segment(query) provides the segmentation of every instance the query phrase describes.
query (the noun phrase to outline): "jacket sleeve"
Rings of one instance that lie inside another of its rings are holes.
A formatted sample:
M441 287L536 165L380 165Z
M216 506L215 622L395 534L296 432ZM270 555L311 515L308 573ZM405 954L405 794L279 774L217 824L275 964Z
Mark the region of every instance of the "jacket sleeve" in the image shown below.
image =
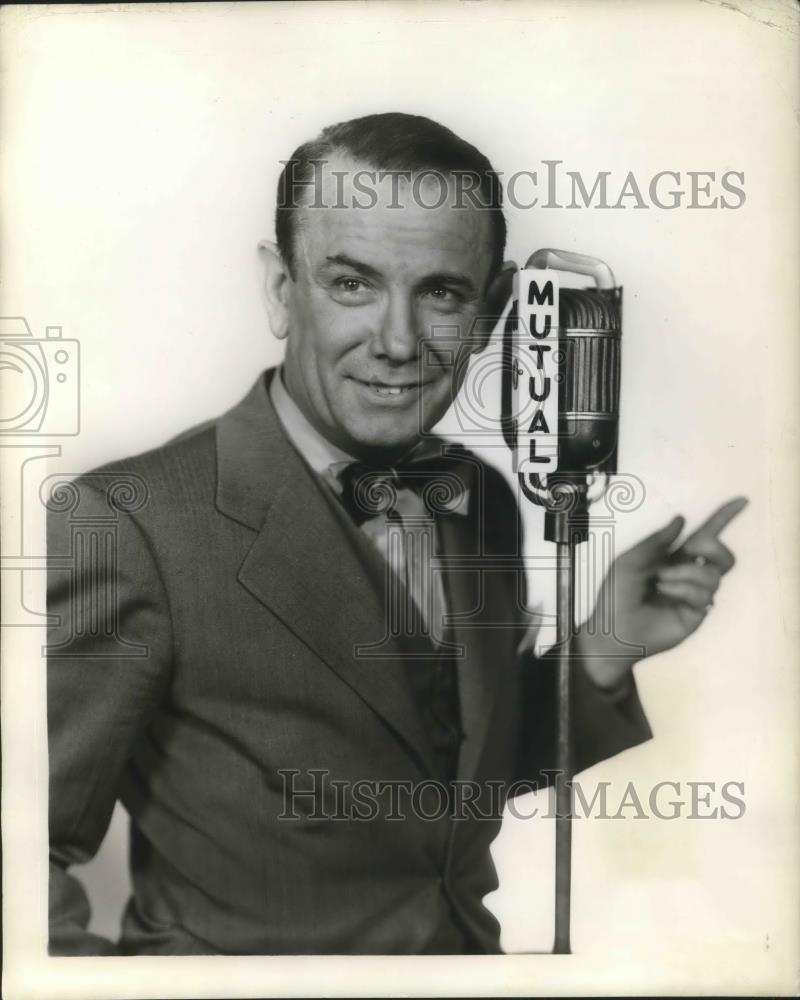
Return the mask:
M49 615L47 685L49 760L50 928L50 955L115 954L114 944L87 931L91 911L85 890L68 869L93 858L106 832L117 797L118 784L133 745L164 694L170 669L172 640L166 592L149 541L131 514L115 507L111 494L78 479L60 491L71 503L48 502L48 611Z
M581 662L577 660L572 667L572 725L574 770L576 774L603 760L650 739L652 733L639 698L633 674L611 692L600 688L591 679ZM550 783L546 773L556 768L557 665L555 656L549 654L538 658L529 653L521 658L522 726L516 780L529 786L541 787Z

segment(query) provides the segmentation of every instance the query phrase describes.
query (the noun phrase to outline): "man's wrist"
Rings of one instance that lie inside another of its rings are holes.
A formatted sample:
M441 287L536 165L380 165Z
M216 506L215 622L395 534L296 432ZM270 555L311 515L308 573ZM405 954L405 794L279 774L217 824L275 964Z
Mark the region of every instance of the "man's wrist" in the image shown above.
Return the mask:
M618 696L627 692L632 684L632 668L641 657L627 645L621 643L613 637L600 634L586 622L575 635L573 648L576 656L588 676L595 686L610 695Z

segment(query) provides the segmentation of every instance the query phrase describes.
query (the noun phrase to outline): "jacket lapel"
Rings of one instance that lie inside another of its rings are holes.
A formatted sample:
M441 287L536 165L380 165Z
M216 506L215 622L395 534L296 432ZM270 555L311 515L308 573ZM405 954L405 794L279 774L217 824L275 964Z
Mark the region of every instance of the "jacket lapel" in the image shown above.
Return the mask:
M432 774L436 769L430 744L409 688L400 649L386 631L386 616L381 594L359 550L354 528L289 442L269 400L268 386L272 371L261 377L244 401L219 420L217 431L218 463L217 509L258 533L239 571L238 581L343 679L391 728L411 752Z

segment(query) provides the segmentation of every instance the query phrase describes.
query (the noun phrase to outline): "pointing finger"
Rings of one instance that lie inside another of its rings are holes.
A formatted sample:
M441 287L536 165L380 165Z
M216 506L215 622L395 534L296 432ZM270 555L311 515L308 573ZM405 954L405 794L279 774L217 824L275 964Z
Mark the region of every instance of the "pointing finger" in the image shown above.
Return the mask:
M686 544L699 536L709 536L716 537L747 504L749 500L745 497L737 497L726 503L713 513L687 540Z

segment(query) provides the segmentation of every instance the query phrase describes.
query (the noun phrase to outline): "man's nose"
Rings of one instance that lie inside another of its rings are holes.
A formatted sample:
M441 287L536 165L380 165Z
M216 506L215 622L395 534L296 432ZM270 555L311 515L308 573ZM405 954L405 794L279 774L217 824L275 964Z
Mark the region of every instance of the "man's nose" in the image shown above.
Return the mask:
M407 296L397 294L390 297L373 340L373 351L375 355L396 364L406 363L415 359L419 348L419 338L417 334L413 305Z

